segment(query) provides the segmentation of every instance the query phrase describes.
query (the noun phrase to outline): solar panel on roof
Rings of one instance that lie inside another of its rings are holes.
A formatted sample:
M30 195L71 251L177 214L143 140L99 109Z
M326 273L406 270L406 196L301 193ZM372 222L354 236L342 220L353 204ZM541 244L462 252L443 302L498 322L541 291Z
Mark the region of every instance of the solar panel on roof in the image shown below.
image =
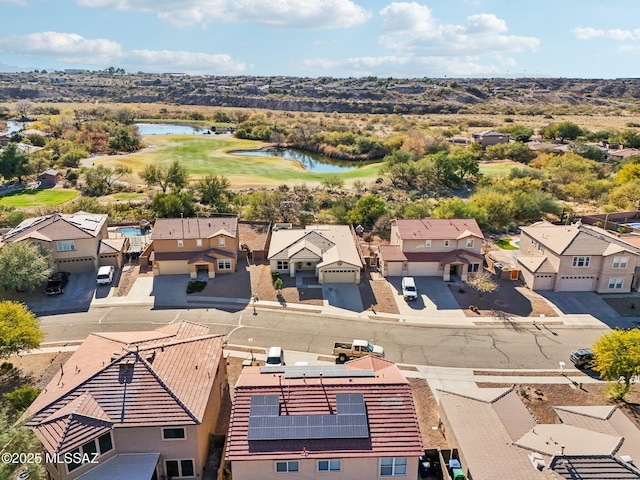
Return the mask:
M295 365L293 366L264 366L260 368L260 374L272 374L283 373L285 379L305 378L319 378L322 374L322 377L329 378L369 377L375 377L375 373L373 370L359 369L348 370L345 365L323 365L305 366Z
M248 431L248 440L322 439L327 438L333 439L342 438L369 438L368 423L363 394L352 393L350 394L336 394L336 414L308 415L279 415L279 397L275 395L255 395L251 397Z

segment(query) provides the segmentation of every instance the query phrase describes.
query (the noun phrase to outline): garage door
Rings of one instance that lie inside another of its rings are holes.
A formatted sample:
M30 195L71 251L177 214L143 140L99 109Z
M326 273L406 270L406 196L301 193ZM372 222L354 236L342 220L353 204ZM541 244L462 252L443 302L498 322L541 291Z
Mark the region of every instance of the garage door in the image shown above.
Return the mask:
M443 276L443 270L440 270L440 262L411 262L408 266L408 270L409 276Z
M119 268L119 261L118 254L103 254L99 256L99 266L114 266L114 268Z
M385 264L386 268L386 272L382 272L386 276L402 276L402 262L386 262Z
M189 266L186 261L163 261L158 263L158 269L159 275L185 274L189 274Z
M356 269L330 269L328 270L323 270L323 283L356 283Z
M593 291L595 277L591 276L564 276L559 279L557 290L560 291Z
M553 290L554 282L554 275L535 275L535 285L534 290Z
M57 271L67 272L71 273L75 273L92 272L96 270L95 259L90 257L84 257L86 258L70 259L60 259L56 260L56 265Z

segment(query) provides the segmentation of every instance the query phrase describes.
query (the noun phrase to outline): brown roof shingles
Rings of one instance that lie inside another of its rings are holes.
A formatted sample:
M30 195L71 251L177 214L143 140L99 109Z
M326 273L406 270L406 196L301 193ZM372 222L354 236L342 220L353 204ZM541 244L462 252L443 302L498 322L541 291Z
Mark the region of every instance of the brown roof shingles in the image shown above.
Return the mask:
M423 449L411 391L408 383L393 363L384 360L374 363L363 360L358 363L347 366L352 369L375 367L378 375L374 377L327 378L287 379L285 385L280 385L277 376L259 373L259 367L245 367L237 383L228 437L226 458L231 461L288 458L300 453L305 447L310 458L389 456L400 455L417 457L423 453ZM248 441L249 413L252 395L276 395L280 397L281 414L300 415L331 414L336 412L336 397L338 393L363 393L368 418L369 438Z
M110 421L115 426L177 425L198 424L202 420L222 355L223 336L206 334L209 328L188 322L163 327L156 332L119 332L90 335L24 414L32 417L28 425L47 434L46 445L66 445L68 432L53 424L81 418L86 423Z

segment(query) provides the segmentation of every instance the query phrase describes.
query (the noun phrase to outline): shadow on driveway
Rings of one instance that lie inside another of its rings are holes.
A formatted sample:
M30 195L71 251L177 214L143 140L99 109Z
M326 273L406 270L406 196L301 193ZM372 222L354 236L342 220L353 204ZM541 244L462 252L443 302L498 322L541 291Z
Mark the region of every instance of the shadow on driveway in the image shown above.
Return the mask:
M51 296L44 295L44 287L28 294L17 294L24 297L17 299L26 303L29 308L38 316L56 315L58 314L88 312L96 290L95 276L95 272L86 272L84 273L74 273L69 275L69 281L65 289L63 294Z
M610 306L606 303L600 295L594 292L564 292L543 291L537 292L557 307L556 308L566 315L590 315L612 328L627 328L637 325L637 320L633 318L623 318Z

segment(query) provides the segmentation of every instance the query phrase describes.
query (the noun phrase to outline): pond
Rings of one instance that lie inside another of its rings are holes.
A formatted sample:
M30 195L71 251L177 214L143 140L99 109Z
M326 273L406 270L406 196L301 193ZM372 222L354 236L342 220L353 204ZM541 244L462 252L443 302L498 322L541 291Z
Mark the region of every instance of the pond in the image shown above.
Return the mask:
M136 123L140 135L173 135L196 134L205 134L210 131L206 128L194 126L165 123Z
M19 131L24 128L32 124L34 122L21 122L13 120L9 120L5 123L7 123L7 132L9 133L13 133Z
M269 157L279 157L297 161L306 170L311 172L326 173L338 173L353 170L359 167L370 164L372 162L358 162L333 159L327 156L303 151L299 150L282 148L283 149L272 149L229 152L235 155L242 156Z

